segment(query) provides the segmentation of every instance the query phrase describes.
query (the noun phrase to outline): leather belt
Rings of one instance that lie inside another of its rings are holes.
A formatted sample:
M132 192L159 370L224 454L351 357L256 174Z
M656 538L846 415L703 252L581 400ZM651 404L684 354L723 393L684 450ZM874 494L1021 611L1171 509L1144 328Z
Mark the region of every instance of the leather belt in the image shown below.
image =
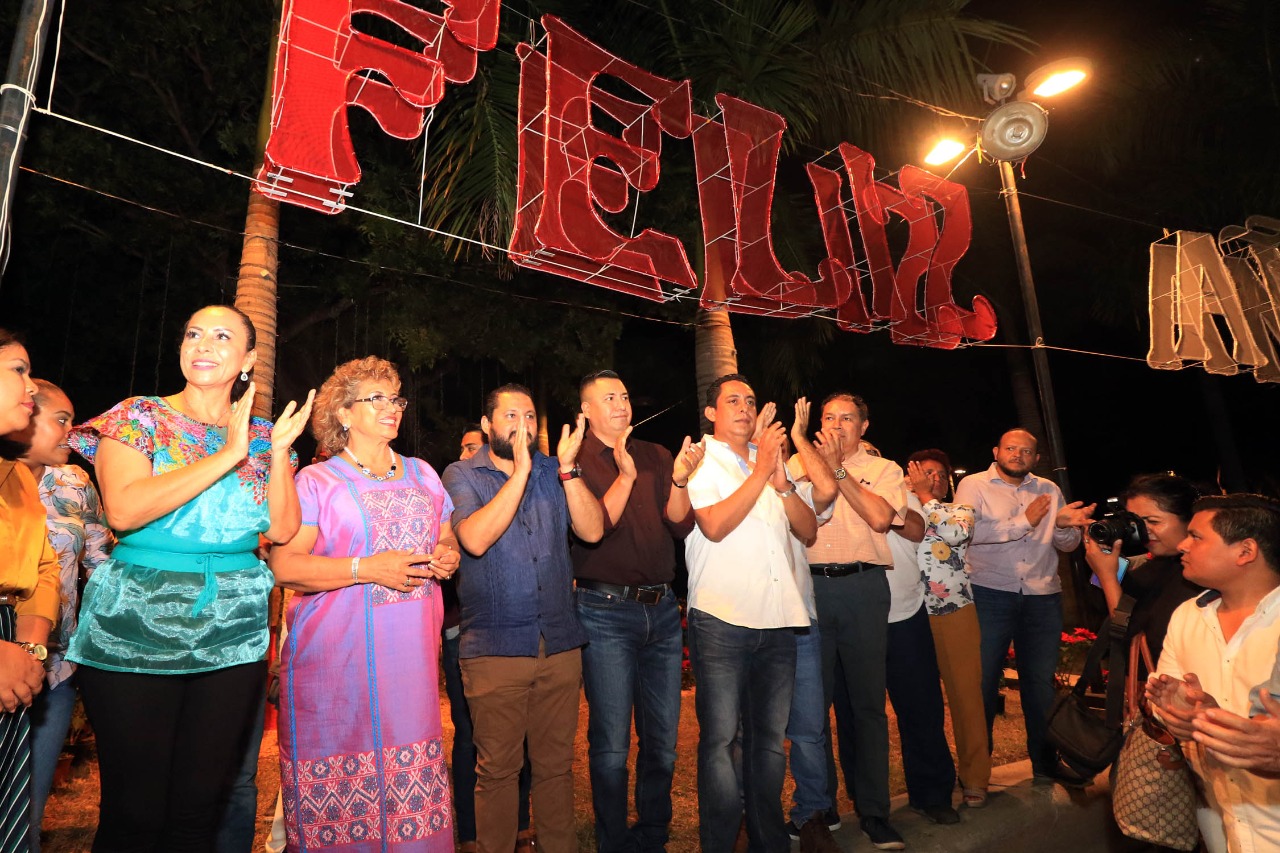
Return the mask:
M876 569L888 569L885 565L866 562L851 562L847 563L815 563L810 565L810 574L832 578L838 578Z
M575 581L577 587L591 590L620 598L624 600L631 600L648 605L654 605L660 602L670 588L669 584L631 586L627 586L583 579L579 579Z

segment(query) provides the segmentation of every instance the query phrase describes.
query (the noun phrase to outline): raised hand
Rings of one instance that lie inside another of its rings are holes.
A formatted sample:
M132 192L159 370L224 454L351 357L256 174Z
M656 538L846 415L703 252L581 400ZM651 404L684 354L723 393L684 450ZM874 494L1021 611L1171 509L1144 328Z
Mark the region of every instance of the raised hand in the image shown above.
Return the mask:
M516 472L528 473L532 467L532 459L529 447L529 429L527 419L520 417L518 421L515 434L512 440L513 446L513 458L514 468Z
M814 446L823 459L833 471L840 467L844 459L843 440L843 434L831 429L824 429L815 435Z
M934 478L924 470L923 466L918 461L909 461L907 467L907 481L911 491L917 495L926 494L932 498L932 491L934 483Z
M776 415L776 405L772 402L767 402L760 409L757 415L754 432L751 441L758 444L762 436L765 429L775 421Z
M682 487L686 485L688 481L703 459L705 454L705 449L701 443L692 443L691 438L686 436L679 452L675 457L672 478L674 482Z
M576 464L576 458L581 446L585 433L586 418L584 414L578 413L576 420L576 426L572 432L567 424L562 427L562 433L558 444L556 453L561 472L571 468Z
M783 455L782 450L785 440L785 430L781 423L772 423L764 428L757 444L756 469L768 472L771 481L779 459Z
M794 409L795 416L790 433L793 444L798 448L809 445L807 432L810 416L810 402L803 396L796 401Z
M226 443L220 452L226 453L236 464L248 456L250 443L250 425L256 385L252 380L242 397L233 404L227 428Z
M302 407L298 409L295 401L290 401L274 424L271 433L272 452L287 454L293 443L305 428L309 420L315 393L313 388L309 393Z
M628 426L624 432L615 443L613 450L614 459L621 475L632 481L636 478L637 472L634 460L626 447L626 442L634 427Z
M1055 525L1059 528L1077 527L1082 528L1088 525L1092 519L1092 515L1096 507L1096 503L1085 506L1082 501L1075 501L1063 507L1058 513L1055 519Z
M1051 495L1046 494L1042 494L1030 501L1024 511L1026 517L1028 522L1033 528L1038 526L1048 513L1052 503Z

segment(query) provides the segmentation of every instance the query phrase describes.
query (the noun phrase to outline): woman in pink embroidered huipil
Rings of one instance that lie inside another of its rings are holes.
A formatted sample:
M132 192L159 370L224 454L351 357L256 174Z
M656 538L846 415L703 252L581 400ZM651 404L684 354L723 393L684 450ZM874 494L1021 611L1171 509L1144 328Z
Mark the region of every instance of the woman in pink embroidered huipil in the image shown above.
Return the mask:
M271 565L279 582L297 591L288 610L288 636L282 656L279 731L283 798L289 851L452 851L451 809L440 714L438 663L442 604L437 579L451 577L460 561L449 519L453 506L435 471L422 460L402 457L390 449L408 401L398 395L400 379L390 362L371 357L342 364L321 388L311 424L321 447L333 457L303 470L297 478L303 525L295 539L273 551Z

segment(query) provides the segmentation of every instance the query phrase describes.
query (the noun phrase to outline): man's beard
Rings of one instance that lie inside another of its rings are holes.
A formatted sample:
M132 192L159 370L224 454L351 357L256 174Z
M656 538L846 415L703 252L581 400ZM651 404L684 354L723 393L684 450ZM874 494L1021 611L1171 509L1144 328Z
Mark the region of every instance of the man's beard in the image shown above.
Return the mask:
M514 461L514 446L510 439L496 434L490 435L490 453L507 461ZM532 456L536 449L538 439L537 435L530 433L528 440L529 454Z
M1029 464L1023 471L1016 471L1012 470L1002 463L997 460L996 464L999 471L1009 477L1016 478L1024 478L1030 470Z

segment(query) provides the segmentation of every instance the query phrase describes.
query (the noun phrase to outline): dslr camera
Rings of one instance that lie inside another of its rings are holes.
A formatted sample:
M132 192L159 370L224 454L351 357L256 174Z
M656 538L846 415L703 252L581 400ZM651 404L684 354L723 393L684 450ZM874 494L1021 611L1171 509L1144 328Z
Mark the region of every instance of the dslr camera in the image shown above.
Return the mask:
M1117 540L1121 541L1120 554L1126 557L1131 557L1146 553L1149 546L1149 537L1144 522L1139 516L1125 510L1115 510L1091 522L1087 528L1087 535L1109 551Z

